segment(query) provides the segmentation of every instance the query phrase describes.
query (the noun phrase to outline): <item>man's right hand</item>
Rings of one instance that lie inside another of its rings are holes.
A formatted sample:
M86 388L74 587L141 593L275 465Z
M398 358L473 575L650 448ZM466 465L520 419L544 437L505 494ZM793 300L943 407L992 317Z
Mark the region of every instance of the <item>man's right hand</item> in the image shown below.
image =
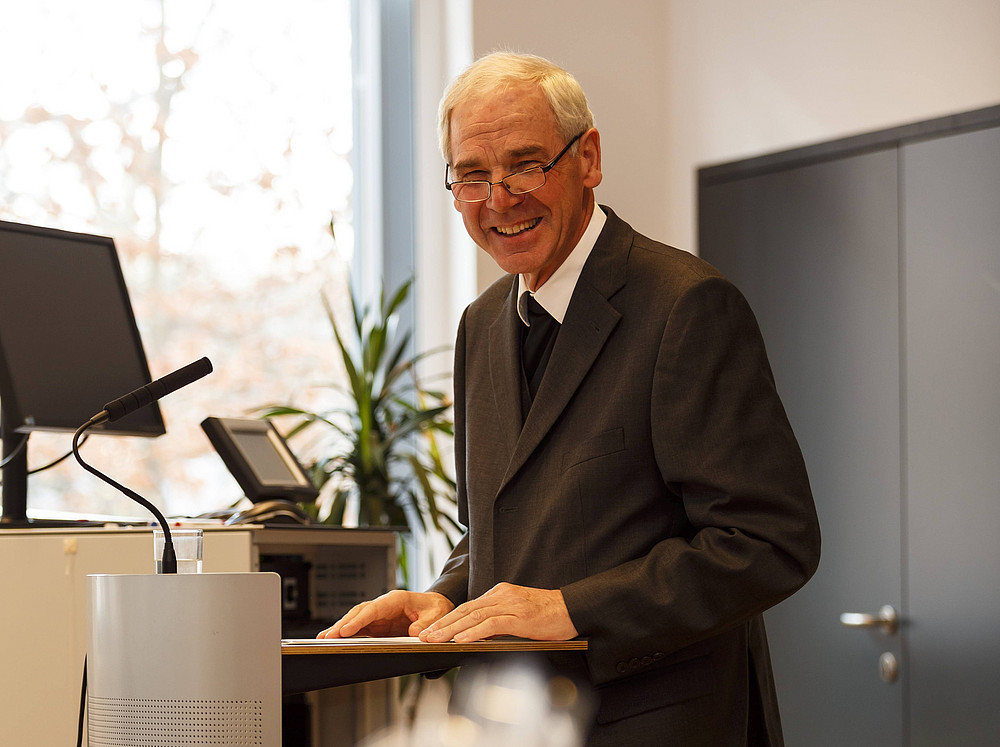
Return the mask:
M356 636L388 637L401 636L417 636L420 632L452 610L455 606L447 597L435 592L415 592L395 590L374 599L355 606L335 624L317 634L317 638L344 638Z

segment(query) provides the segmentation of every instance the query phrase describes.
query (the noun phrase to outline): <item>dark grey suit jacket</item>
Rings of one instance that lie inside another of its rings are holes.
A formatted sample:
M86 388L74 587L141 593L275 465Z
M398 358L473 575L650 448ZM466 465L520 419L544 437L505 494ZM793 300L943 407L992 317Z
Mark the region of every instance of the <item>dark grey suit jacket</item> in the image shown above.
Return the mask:
M606 208L609 218L579 279L538 392L526 419L521 409L520 322L516 313L516 277L507 276L490 287L466 310L458 332L455 369L456 448L460 519L469 529L432 588L458 603L479 596L501 581L562 591L575 628L589 641L585 673L599 698L593 744L703 744L782 743L761 613L802 586L818 566L820 540L817 520L801 454L778 397L755 318L741 294L712 267L692 255L646 239Z

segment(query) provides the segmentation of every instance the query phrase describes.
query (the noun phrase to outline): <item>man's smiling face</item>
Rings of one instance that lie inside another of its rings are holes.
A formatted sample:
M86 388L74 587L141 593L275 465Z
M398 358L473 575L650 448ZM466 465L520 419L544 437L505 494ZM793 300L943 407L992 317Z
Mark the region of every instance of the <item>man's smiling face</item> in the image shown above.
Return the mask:
M529 288L536 291L564 261L581 238L594 208L593 189L601 182L599 134L592 128L578 141L576 154L568 153L547 173L545 186L526 194L512 195L501 185L494 185L490 199L477 203L455 202L470 236L506 272L524 274ZM456 106L450 119L451 152L450 179L497 181L513 173L547 164L567 144L557 131L554 114L542 92L535 87L515 86L478 93Z

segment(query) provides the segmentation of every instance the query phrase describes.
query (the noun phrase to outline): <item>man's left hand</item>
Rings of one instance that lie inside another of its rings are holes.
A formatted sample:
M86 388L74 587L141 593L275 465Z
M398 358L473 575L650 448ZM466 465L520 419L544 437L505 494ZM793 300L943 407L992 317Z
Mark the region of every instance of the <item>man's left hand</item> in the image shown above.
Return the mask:
M420 639L430 642L456 641L469 642L502 635L508 635L536 640L559 641L573 639L578 633L569 615L561 591L532 588L502 582L478 598L460 605L420 633Z

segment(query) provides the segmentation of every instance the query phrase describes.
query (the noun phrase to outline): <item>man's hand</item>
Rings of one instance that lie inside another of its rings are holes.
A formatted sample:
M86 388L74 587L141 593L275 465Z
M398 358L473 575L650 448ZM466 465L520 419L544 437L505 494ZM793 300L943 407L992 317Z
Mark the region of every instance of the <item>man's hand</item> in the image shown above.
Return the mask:
M400 590L394 590L375 599L355 606L334 625L318 634L316 638L345 638L359 635L377 637L404 636L416 636L428 626L453 609L454 605L447 597L435 592L418 593Z
M575 638L578 633L568 613L561 591L531 588L502 582L478 598L462 604L419 633L420 639L430 642L454 641L465 642L480 640L499 635L510 635L536 640L559 641Z

